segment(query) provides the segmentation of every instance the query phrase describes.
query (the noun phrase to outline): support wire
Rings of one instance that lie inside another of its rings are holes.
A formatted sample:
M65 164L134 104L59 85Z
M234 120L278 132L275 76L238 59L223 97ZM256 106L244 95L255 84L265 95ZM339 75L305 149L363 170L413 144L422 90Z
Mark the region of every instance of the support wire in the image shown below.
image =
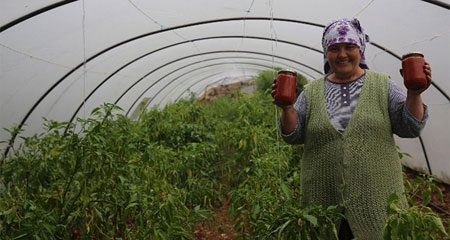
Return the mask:
M86 75L87 71L86 64L86 35L85 22L86 18L85 0L82 0L82 37L83 45L82 43L83 49L83 118L86 119Z
M270 16L270 28L271 48L271 59L272 75L272 79L276 78L274 62L274 44L276 47L277 43L277 36L274 27L273 22L274 24L273 18L274 20L273 13L273 0L269 0ZM275 104L274 106L275 112L275 122L276 132L275 130L277 145L277 156L280 156L280 142L278 130L278 108ZM280 184L280 189L282 184L281 167L281 163L279 159L278 164L278 172Z

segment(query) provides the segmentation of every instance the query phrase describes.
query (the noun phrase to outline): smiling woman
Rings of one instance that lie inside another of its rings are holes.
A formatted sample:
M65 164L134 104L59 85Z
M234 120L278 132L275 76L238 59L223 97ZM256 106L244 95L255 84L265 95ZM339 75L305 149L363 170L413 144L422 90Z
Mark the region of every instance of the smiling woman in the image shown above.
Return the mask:
M357 19L348 20L344 18L329 24L323 32L322 43L324 51L324 68L326 75L310 83L294 104L273 102L283 109L280 121L280 130L285 141L292 144L305 144L305 151L301 171L303 204L313 203L327 207L337 204L346 218L340 224L339 239L351 239L355 237L362 239L383 239L383 231L387 218L385 211L390 194L400 195L400 207L407 208L403 186L401 165L393 136L395 134L401 137L418 137L428 118L426 107L421 101L420 94L427 89L430 84L417 91L409 91L406 95L384 74L368 70L364 53L368 39ZM429 65L419 66L418 71L423 71L431 84L431 70ZM272 96L277 95L279 85L276 81L273 85Z

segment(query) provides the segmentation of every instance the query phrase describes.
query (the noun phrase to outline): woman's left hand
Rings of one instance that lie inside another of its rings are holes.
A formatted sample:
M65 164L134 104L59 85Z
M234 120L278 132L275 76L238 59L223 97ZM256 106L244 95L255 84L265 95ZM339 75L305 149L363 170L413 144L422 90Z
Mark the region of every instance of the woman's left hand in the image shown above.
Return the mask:
M423 67L426 77L427 83L425 87L423 88L414 90L410 89L407 90L408 94L417 95L419 95L427 89L431 84L432 83L431 68L429 64L430 63L425 62L424 66Z

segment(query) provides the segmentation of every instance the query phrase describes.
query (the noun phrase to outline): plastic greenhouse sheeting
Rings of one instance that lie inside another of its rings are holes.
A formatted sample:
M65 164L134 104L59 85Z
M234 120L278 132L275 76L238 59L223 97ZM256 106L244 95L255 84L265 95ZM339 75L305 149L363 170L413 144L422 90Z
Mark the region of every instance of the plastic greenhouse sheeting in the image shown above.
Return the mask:
M31 135L40 132L44 118L62 121L73 121L77 116L84 117L94 108L105 102L116 103L130 115L142 100L149 99L147 107L161 106L187 96L192 92L199 95L208 85L221 84L243 77L257 76L258 72L275 66L295 69L311 80L323 74L321 40L323 26L335 19L357 17L372 41L365 52L370 69L388 73L397 84L404 87L399 73L401 55L411 51L422 51L433 70L433 85L423 95L424 102L428 105L430 118L420 138L410 139L396 139L401 151L412 154L413 159L404 159L404 164L413 168L432 173L450 184L450 1L390 0L305 1L283 0L232 0L222 1L192 0L188 1L172 0L161 1L143 0L77 0L61 1L39 0L1 0L0 5L0 80L1 128L11 128L15 124L24 129L23 135ZM5 131L0 131L0 140L9 141L11 136ZM7 143L1 143L2 151L9 149ZM21 141L15 138L15 144Z

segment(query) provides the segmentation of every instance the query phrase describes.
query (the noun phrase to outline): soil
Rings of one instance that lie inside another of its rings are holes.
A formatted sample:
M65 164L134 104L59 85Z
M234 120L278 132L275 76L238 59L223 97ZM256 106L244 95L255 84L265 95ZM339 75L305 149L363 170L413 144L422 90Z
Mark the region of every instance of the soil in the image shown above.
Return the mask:
M194 232L195 239L202 240L217 240L234 239L240 234L235 232L234 231L234 226L235 222L227 216L227 212L231 201L226 199L225 199L214 208L214 219L212 222L204 223L200 224L195 227Z
M195 239L200 240L216 240L235 239L240 235L233 230L235 222L226 215L230 204L230 200L225 199L214 208L214 219L213 221L197 225L194 230ZM433 211L439 215L442 220L447 231L449 231L450 211L450 185L443 183L435 183L442 191L444 202L440 201L437 193L433 193L431 202L428 206L433 209ZM409 180L413 179L421 173L406 168L405 171ZM421 204L422 200L418 198L414 199L414 200L417 205Z

